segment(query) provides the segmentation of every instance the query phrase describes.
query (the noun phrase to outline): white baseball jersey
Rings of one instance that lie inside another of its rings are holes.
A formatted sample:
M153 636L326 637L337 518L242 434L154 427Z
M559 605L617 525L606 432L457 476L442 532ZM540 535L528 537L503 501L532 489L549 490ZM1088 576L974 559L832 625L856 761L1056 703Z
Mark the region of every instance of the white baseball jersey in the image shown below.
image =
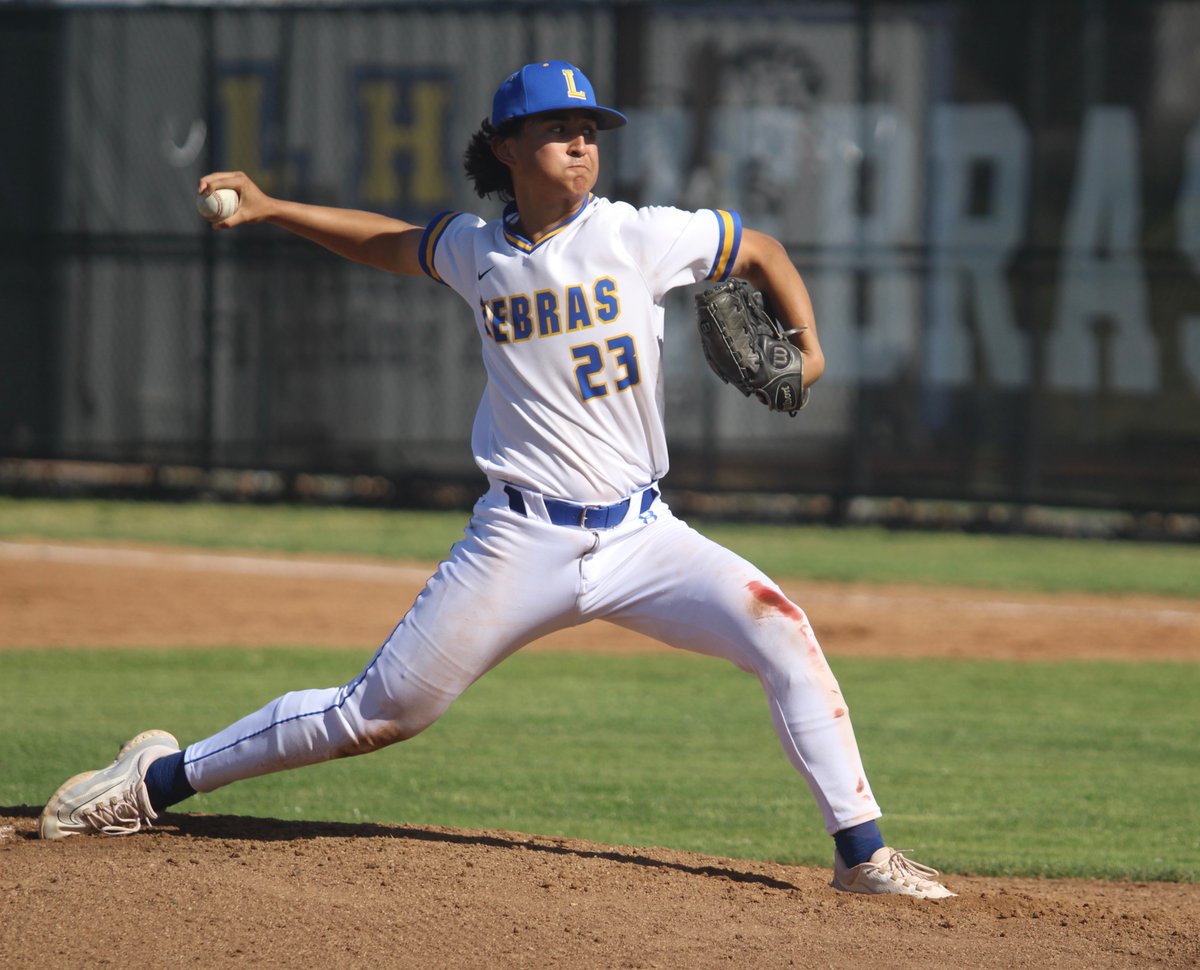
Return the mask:
M741 221L735 213L709 209L692 212L663 207L636 208L592 195L583 207L533 245L514 230L512 217L487 222L471 214L447 211L429 223L420 246L421 265L427 274L457 291L474 309L488 381L473 427L471 446L484 474L554 497L585 503L613 502L662 477L668 471L661 361L665 293L677 286L728 277L741 241Z

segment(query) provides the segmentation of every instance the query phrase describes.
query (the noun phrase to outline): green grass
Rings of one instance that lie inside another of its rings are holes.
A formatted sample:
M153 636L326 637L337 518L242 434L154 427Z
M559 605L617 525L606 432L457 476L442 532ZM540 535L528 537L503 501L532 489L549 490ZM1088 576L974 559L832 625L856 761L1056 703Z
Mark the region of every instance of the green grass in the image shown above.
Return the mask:
M0 537L30 537L60 540L119 540L214 548L233 548L292 553L331 553L438 561L444 557L451 544L461 537L468 515L461 512L412 511L278 505L243 505L212 503L178 504L174 503L22 499L0 497Z
M732 857L827 865L832 849L810 795L783 757L756 680L717 661L676 654L628 657L532 654L513 657L471 688L439 723L416 739L371 755L247 781L184 803L181 810L277 817L495 828L624 844L668 846ZM846 693L889 842L918 850L917 856L953 872L1200 881L1200 772L1196 771L1200 664L1037 664L840 660L834 665ZM288 650L138 651L17 651L4 654L0 691L0 805L38 805L71 773L109 761L119 741L149 725L170 728L184 741L207 735L288 689L341 683L354 675L362 659L342 651Z
M1118 595L1134 593L1194 597L1200 590L1200 550L1193 546L1115 541L904 532L868 527L839 529L752 524L697 523L700 530L745 556L772 576L875 583L898 581L1046 591L1076 591ZM462 512L426 512L322 507L147 503L0 498L0 537L119 540L289 552L340 553L437 561L460 536L468 516Z
M1200 547L1108 540L955 533L898 532L878 527L832 528L784 528L759 524L711 525L701 528L709 537L736 550L770 575L795 576L836 581L901 582L935 585L959 585L1046 592L1080 592L1123 595L1132 593L1187 597L1200 595Z

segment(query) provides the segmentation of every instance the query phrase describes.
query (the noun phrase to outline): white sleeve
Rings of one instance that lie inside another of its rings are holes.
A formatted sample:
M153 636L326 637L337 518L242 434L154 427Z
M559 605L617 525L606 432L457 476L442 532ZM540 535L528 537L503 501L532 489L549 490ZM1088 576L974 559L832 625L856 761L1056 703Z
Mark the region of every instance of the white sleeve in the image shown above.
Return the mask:
M419 245L419 261L421 269L432 279L453 289L472 305L477 302L474 242L477 230L487 224L480 217L460 211L447 211L438 215L426 226Z
M635 211L622 227L624 242L643 269L643 274L654 297L658 299L673 288L706 280L723 281L729 276L737 256L742 230L741 217L735 212L716 209L704 209L693 212L670 207L645 207Z

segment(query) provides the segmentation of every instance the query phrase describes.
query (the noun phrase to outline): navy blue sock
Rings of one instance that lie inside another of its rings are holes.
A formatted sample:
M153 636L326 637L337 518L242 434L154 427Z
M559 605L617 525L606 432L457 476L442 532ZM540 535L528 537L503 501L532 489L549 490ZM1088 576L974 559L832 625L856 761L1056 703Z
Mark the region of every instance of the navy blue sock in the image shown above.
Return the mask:
M156 813L195 794L195 790L187 780L184 768L184 755L182 751L153 761L147 770L145 781L151 805Z
M875 851L884 846L884 841L875 820L871 820L835 833L833 837L839 855L847 866L851 868L868 860Z

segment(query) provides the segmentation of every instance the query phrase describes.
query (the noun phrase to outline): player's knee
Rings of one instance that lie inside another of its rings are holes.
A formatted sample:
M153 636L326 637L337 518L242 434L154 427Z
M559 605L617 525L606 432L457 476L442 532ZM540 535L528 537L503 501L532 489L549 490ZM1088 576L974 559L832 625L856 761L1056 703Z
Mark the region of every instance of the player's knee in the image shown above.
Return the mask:
M368 676L347 686L346 703L338 715L344 722L344 734L348 737L346 754L360 754L411 739L432 725L448 708L453 699L431 691L415 678L403 678L386 682L382 678L370 675L370 670Z
M448 703L422 693L417 694L366 710L360 710L363 726L359 733L373 748L386 746L413 738L432 725L448 707Z
M343 733L343 740L336 750L335 757L348 757L368 753L413 738L432 724L436 717L399 715L394 717L364 718Z
M840 689L836 679L822 656L819 663L808 657L800 657L784 651L773 655L764 661L758 672L760 678L770 692L781 697L840 694Z
M411 739L427 728L433 722L426 719L399 718L392 720L368 722L361 734L362 741L372 750Z

